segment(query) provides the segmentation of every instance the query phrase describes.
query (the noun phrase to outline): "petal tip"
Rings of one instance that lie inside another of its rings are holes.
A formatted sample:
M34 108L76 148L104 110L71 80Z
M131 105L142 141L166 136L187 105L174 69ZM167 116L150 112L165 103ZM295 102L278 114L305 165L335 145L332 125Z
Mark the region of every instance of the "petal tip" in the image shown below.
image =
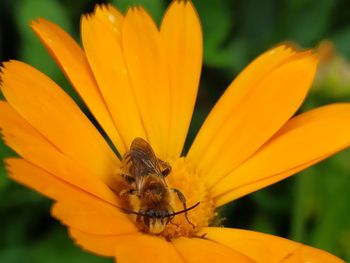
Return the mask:
M42 24L49 23L49 21L43 18L37 18L33 20L31 20L30 25L32 29L36 29L38 27Z
M5 158L3 161L4 166L6 171L6 175L7 173L8 177L13 178L15 172L14 171L14 166L15 166L17 162L21 160L20 158L12 157L8 158ZM5 137L3 137L5 143L6 145L6 142ZM0 132L1 136L3 134L1 130Z

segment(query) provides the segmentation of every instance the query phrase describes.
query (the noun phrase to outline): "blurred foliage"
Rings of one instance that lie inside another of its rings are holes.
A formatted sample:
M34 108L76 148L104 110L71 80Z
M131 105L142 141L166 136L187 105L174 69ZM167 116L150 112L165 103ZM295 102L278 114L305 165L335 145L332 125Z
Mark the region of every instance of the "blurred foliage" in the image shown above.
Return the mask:
M350 100L350 70L349 66L350 50L350 3L345 0L284 0L280 1L268 0L217 0L214 5L211 0L193 0L201 19L204 33L204 65L199 96L188 140L190 143L208 112L233 78L256 56L268 48L285 41L295 41L302 47L315 47L321 40L328 39L331 46L327 45L319 48L329 48L326 58L321 65L315 85L301 111L332 102ZM347 150L291 178L236 201L223 208L222 213L225 218L224 225L266 232L286 237L327 250L350 261L350 211L349 207L350 193L350 151ZM97 262L112 262L112 260L93 256L76 247L69 238L64 228L49 216L50 201L31 191L9 180L5 175L5 167L0 164L0 263L29 262L33 263L60 262ZM30 20L40 17L44 17L57 23L76 38L79 43L79 17L81 13L92 12L94 4L105 1L80 0L0 0L0 60L19 59L28 62L47 74L57 82L84 107L64 77L30 29ZM169 1L153 0L112 0L124 12L128 5L144 5L150 12L158 24ZM0 142L0 155L1 159L15 154Z

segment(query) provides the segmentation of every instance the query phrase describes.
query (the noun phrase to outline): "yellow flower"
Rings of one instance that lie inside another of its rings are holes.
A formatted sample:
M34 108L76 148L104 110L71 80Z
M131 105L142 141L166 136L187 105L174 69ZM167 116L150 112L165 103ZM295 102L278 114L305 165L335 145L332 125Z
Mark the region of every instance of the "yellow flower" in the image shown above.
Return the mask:
M0 102L0 124L5 142L23 158L6 159L6 164L11 178L38 191L54 200L52 215L68 226L71 237L85 249L101 255L113 257L122 262L343 262L338 258L317 249L278 237L251 231L209 226L215 216L215 209L231 201L283 179L347 147L350 143L350 104L334 104L292 117L303 101L315 75L317 59L311 51L299 52L283 44L259 56L233 81L205 121L186 156L181 155L195 102L202 62L202 35L199 20L190 1L173 1L166 13L159 30L143 8L131 8L125 16L111 6L97 6L94 14L82 17L81 25L83 50L59 27L43 19L33 22L32 27L72 84L121 156L125 156L135 138L140 137L148 141L159 160L169 163L173 170L166 178L169 190L176 187L184 194L188 207L200 202L198 206L187 212L188 221L183 213L175 216L158 235L149 233L135 217L124 212L135 207L130 203L125 205L118 190L125 181L122 177L123 168L120 160L100 133L69 96L47 77L30 66L18 61L3 63L1 88L6 100ZM180 211L184 208L175 193L171 192L173 212Z

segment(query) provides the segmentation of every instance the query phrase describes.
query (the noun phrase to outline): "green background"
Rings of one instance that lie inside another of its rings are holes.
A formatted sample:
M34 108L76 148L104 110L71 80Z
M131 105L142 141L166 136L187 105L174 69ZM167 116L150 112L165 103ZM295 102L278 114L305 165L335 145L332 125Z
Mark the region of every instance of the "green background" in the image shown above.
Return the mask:
M193 1L201 18L204 34L204 65L199 94L188 140L188 145L208 112L233 78L257 55L276 44L287 40L296 42L303 47L315 47L321 41L326 39L331 40L336 48L336 54L318 77L301 111L332 102L350 100L350 68L348 61L350 54L350 2L345 0L275 0L199 0ZM350 262L350 151L347 150L291 178L238 200L226 206L222 211L225 226L256 230L290 238L331 252ZM7 177L4 167L0 163L0 262L4 263L91 262L112 262L112 260L94 256L84 252L73 244L66 234L66 229L49 216L51 202L38 194L11 181ZM78 102L80 106L84 108L68 83L29 28L29 21L38 17L43 17L56 22L79 41L79 18L82 13L91 12L96 1L48 0L0 0L0 61L11 59L19 59L28 62L47 74L68 91ZM159 23L161 16L169 1L151 0L114 0L113 3L123 10L130 4L144 4ZM0 158L16 155L0 142Z

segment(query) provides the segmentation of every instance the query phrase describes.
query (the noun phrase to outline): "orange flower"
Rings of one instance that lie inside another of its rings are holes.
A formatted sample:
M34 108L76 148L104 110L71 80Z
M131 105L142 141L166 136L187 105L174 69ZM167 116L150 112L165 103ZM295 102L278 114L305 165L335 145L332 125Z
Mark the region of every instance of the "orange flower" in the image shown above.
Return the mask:
M85 249L101 255L115 257L121 262L343 262L338 258L317 249L278 237L250 231L209 226L215 214L215 208L283 179L347 147L350 143L350 104L334 104L292 117L303 101L315 75L317 58L311 51L299 52L288 46L282 45L264 53L255 60L233 81L207 118L186 156L181 155L195 102L202 62L202 35L199 20L190 1L174 1L166 12L159 31L143 8L130 8L125 17L111 6L97 6L94 14L83 17L81 25L83 50L59 27L43 19L33 22L32 27L72 84L121 156L128 152L132 141L139 136L148 141L160 160L168 162L173 169L167 178L168 189L177 188L183 193L189 207L200 201L200 206L188 211L188 222L184 214L176 215L160 234L155 235L140 227L141 223L121 209L125 204L116 190L123 183L121 162L104 138L69 96L47 77L30 66L18 61L3 63L1 88L6 100L0 102L0 124L5 142L23 158L6 159L6 164L11 178L40 192L56 201L51 214L68 227L71 237ZM182 203L171 192L173 211L182 211Z

